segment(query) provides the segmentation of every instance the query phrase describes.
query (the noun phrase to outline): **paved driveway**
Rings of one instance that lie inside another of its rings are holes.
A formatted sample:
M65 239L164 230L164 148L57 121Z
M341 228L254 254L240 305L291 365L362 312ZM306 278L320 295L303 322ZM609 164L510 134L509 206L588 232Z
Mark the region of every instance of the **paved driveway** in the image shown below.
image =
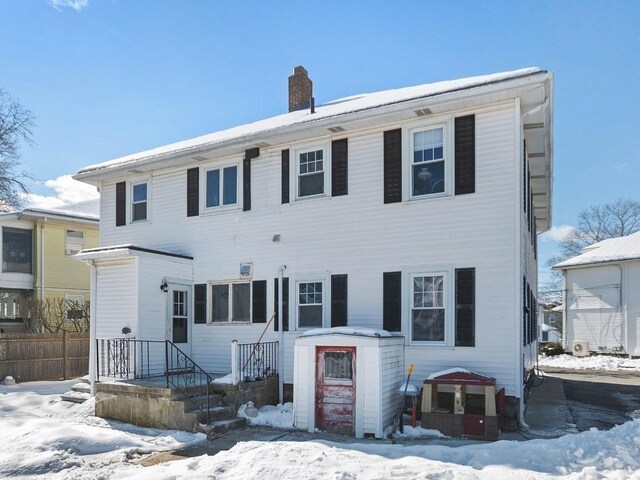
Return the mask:
M573 418L573 422L580 431L588 430L593 427L600 429L609 429L630 420L632 416L640 416L640 376L627 373L587 372L559 372L551 374L562 379L565 395L569 409Z

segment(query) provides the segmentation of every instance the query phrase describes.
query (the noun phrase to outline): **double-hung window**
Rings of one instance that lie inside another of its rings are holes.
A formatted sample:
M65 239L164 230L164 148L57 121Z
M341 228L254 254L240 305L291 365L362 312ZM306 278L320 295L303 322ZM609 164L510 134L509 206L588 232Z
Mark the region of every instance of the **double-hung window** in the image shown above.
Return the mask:
M132 185L131 218L131 222L142 221L147 220L148 184L145 182Z
M238 165L217 168L206 171L206 185L205 208L216 208L237 205L238 201Z
M75 255L84 248L84 231L66 230L65 247L65 255Z
M251 321L250 307L251 301L251 284L248 282L236 283L220 283L211 285L211 303L210 322L218 324L229 323L246 323Z
M4 272L32 274L32 230L7 227L2 227L2 271Z
M446 188L445 131L444 125L434 128L414 130L411 131L411 154L412 154L410 171L411 179L411 196L414 197L445 193Z
M298 327L303 328L318 328L323 326L324 307L323 306L323 282L297 282L298 298Z
M297 178L297 194L298 198L316 196L325 194L325 154L324 149L318 149L305 150L296 152Z
M445 343L446 337L445 278L445 274L416 274L411 277L411 341L421 342Z

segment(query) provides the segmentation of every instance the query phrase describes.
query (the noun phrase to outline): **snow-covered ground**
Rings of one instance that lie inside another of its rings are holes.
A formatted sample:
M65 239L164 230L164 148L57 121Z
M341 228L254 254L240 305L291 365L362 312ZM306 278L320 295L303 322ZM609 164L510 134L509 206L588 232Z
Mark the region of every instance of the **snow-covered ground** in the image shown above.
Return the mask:
M539 355L539 367L545 367L543 366L579 370L592 370L615 371L640 371L640 359L632 359L607 355L602 355L582 357L576 357L567 354L552 356Z
M298 442L243 442L214 456L203 456L147 467L138 464L134 461L144 453L174 449L203 439L202 435L182 432L144 429L93 417L91 401L81 405L60 402L59 394L67 390L74 382L33 382L10 387L0 386L0 437L3 448L0 452L0 478L93 479L123 478L138 479L201 479L206 478L239 480L256 479L304 479L466 478L508 479L541 478L593 479L600 478L640 480L640 418L606 431L590 431L554 439L523 442L504 441L460 447L433 445L402 446L379 442L342 444L320 441ZM279 408L260 409L254 418L271 418L272 423L281 425L290 418L290 408L286 405Z
M0 386L0 478L8 478L108 478L142 454L158 451L173 450L205 439L205 435L174 431L166 431L141 428L122 423L109 421L95 417L93 399L81 404L60 401L60 394L66 392L77 380L72 381L29 382L12 386Z

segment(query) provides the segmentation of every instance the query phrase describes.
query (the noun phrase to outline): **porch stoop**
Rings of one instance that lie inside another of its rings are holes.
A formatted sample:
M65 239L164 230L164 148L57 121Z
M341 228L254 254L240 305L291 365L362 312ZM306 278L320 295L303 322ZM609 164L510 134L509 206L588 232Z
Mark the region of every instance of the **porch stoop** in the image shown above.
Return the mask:
M235 417L237 409L235 405L226 404L224 391L216 392L214 384L209 385L209 424L207 424L207 395L198 393L202 389L198 386L180 389L141 383L112 382L114 383L96 383L96 401L95 414L99 417L117 420L145 427L180 430L194 432L199 431L206 434L210 438L223 434L229 430L246 427L246 419Z
M66 392L61 395L61 400L64 401L76 403L83 403L91 397L91 388L89 379L85 375L85 377L80 378L80 381L72 386L70 391Z

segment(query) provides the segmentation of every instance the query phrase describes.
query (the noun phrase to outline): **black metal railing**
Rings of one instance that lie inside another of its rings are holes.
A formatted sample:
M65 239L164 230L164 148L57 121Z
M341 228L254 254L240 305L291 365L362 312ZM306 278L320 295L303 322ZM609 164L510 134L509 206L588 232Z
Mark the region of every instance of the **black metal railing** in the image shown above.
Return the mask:
M183 397L188 400L199 410L206 415L206 423L210 423L210 385L212 382L212 377L208 374L177 346L172 341L166 340L166 371L167 387L173 387L180 391Z
M183 351L171 341L167 340L162 341L142 340L130 338L112 338L108 339L97 339L96 343L97 349L97 382L102 377L118 379L130 379L149 381L160 379L166 388L176 388L184 398L206 415L207 424L210 420L209 411L211 398L209 387L213 379Z
M278 371L278 342L261 342L263 343L241 344L237 344L238 378L239 381L250 381L259 380L277 375Z

